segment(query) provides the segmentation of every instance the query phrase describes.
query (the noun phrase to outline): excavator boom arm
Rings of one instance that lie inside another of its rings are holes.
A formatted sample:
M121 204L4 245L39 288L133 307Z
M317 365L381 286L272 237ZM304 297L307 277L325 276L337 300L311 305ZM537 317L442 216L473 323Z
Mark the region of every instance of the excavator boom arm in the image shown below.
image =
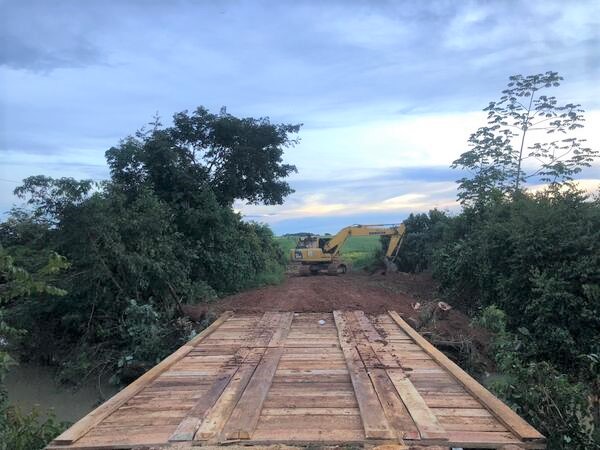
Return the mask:
M334 254L338 254L349 236L391 236L389 245L386 253L386 257L390 258L395 255L403 237L405 232L405 228L403 224L390 226L380 225L355 225L343 228L324 245L323 251Z

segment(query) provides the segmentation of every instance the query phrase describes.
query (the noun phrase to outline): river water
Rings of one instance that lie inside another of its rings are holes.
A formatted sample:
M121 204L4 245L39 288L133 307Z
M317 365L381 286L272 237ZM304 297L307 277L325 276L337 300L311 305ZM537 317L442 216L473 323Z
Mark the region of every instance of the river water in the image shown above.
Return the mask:
M9 402L14 405L20 406L24 411L29 411L36 405L42 413L49 409L53 409L57 417L61 421L75 422L119 390L115 387L110 385L106 382L101 382L99 390L97 379L93 378L76 390L59 384L55 382L53 368L31 364L22 364L11 367L6 380Z

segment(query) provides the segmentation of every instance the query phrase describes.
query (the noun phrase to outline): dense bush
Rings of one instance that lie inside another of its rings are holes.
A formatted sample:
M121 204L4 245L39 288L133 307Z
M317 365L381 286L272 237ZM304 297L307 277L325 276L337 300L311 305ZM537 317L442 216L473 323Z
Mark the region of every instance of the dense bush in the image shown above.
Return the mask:
M522 350L525 345L523 330L511 333L506 330L506 314L495 306L491 305L482 310L475 322L493 332L494 336L492 349L500 374L490 386L492 390L522 416L526 417L533 425L548 437L548 448L553 449L587 450L595 447L593 433L592 404L590 403L591 387L582 382L573 381L573 378L560 372L550 362L527 362Z
M396 259L396 264L399 270L406 272L420 272L429 269L432 256L434 249L443 242L445 234L449 232L448 224L450 219L446 213L435 208L427 213L415 214L411 213L403 222L406 228L406 234L403 240L401 249ZM389 239L384 244L386 247Z
M568 184L533 194L520 193L512 198L498 198L483 205L466 206L460 214L437 221L437 231L431 232L430 217L423 214L410 217L407 223L408 236L403 245L401 268L414 272L429 266L440 285L441 292L450 303L477 318L477 323L496 333L490 354L497 362L498 377L490 388L549 438L549 449L580 449L599 448L600 340L600 198L592 199Z
M402 252L401 269L415 271L430 267L448 301L472 315L496 334L492 355L498 364L499 378L491 388L548 437L550 449L600 449L600 197L590 198L570 183L574 175L592 164L600 152L583 146L585 141L575 135L584 120L581 105L567 104L560 106L556 99L544 94L545 90L558 87L562 78L553 72L529 76L514 75L500 99L487 107L488 125L480 128L469 139L470 150L463 153L451 166L462 170L458 198L464 208L459 214L434 222L431 214L411 216L406 222L408 232ZM534 193L524 191L523 186L529 179L546 183L545 189ZM540 142L530 141L536 132L548 135Z
M287 136L298 131L299 126L271 124L267 119L238 119L223 111L216 116L201 108L191 114L181 113L174 116L174 126L166 128L155 122L152 130L126 139L106 152L112 179L99 183L37 176L28 178L14 191L28 202L28 209L16 209L0 227L0 243L26 269L35 270L41 263L41 255L54 251L66 257L71 265L55 282L67 294L58 298L50 292L28 296L8 307L10 326L28 331L18 346L22 354L59 366L59 376L65 381L82 381L91 374L110 373L115 381L127 381L153 365L193 335L194 327L182 314L182 305L209 302L219 296L266 283L276 283L283 278L283 255L267 226L246 222L231 208L234 198L250 202L280 203L291 190L284 178L296 168L282 163L282 150L295 142Z
M550 362L563 370L570 370L581 365L580 355L597 352L600 346L600 202L587 200L584 195L573 189L565 191L548 191L534 195L522 195L511 201L501 201L477 213L468 209L463 213L470 223L470 229L459 239L447 242L434 256L434 272L444 292L452 298L459 298L474 311L493 304L506 312L510 330L522 329L531 359Z
M9 405L4 381L7 371L16 363L8 352L25 334L25 330L16 329L8 324L5 319L9 308L29 296L34 296L42 294L63 295L63 291L49 283L58 272L67 267L66 261L59 255L51 253L45 264L35 272L31 273L16 265L13 258L0 245L0 450L30 450L42 448L65 428L65 424L57 422L52 413L42 415L39 411L35 410L29 413L23 413L19 408Z

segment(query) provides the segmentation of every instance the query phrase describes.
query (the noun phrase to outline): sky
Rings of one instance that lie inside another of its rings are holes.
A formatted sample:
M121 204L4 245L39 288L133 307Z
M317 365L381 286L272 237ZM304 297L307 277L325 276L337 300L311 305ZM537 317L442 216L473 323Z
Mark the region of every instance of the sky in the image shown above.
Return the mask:
M586 111L587 127L580 133L592 148L600 149L600 1L580 1L314 1L291 0L251 1L22 0L0 0L0 214L19 201L11 193L24 177L39 174L101 180L109 176L103 152L148 123L157 112L167 125L171 114L203 105L216 113L223 106L235 116L269 117L273 122L303 123L298 145L285 151L284 160L299 169L288 181L295 190L281 206L235 204L246 219L268 223L277 234L306 231L324 234L354 223L398 223L411 212L424 212L435 207L457 212L455 180L463 176L448 166L466 149L468 136L485 123L484 107L499 96L510 75L558 71L566 80L554 93L560 101L580 103ZM579 174L581 186L592 191L600 187L600 163Z

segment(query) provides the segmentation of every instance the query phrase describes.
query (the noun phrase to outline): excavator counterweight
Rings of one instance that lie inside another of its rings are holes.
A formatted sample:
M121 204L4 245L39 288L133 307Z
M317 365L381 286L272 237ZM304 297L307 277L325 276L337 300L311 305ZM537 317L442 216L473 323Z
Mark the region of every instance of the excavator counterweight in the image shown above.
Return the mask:
M398 225L354 225L343 228L336 235L329 237L310 236L299 239L296 248L292 249L290 256L292 262L300 264L300 275L316 274L325 270L331 275L344 274L350 269L350 265L342 259L340 253L348 238L352 236L389 236L390 238L384 259L386 270L391 271L396 269L394 262L397 256L405 231L405 227L402 223Z

